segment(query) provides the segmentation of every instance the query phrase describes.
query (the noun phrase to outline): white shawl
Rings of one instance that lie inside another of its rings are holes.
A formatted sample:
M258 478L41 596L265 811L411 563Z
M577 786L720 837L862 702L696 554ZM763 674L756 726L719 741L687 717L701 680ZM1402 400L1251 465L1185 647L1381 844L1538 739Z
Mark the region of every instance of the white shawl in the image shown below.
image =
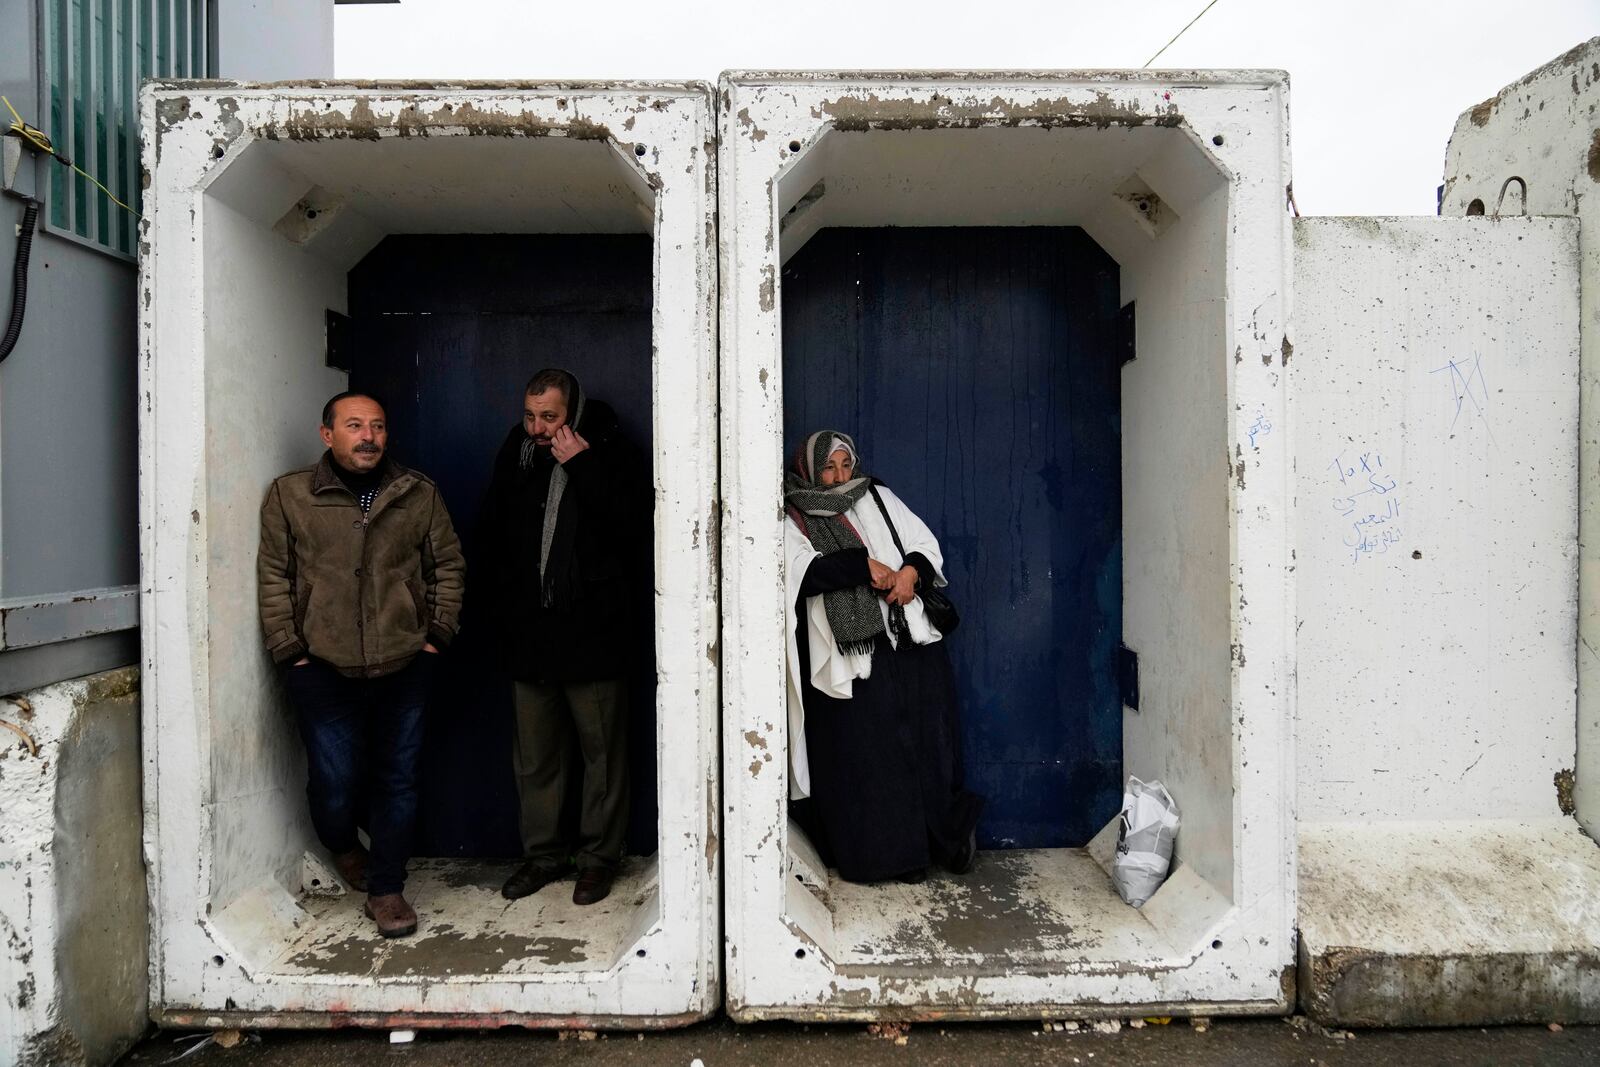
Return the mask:
M788 714L791 799L810 796L810 778L805 738L803 696L797 629L796 604L807 568L820 555L792 520L783 518L786 556L785 585ZM848 699L853 695L853 681L871 676L871 654L846 654L839 650L827 621L822 595L807 597L804 607L810 664L810 684L831 698ZM947 586L940 547L930 528L887 487L877 487L907 552L920 552L935 569L935 587ZM844 514L865 542L869 557L897 570L904 562L881 512L869 491ZM927 619L920 596L904 607L908 631L915 644L932 644L943 636ZM879 605L891 644L895 640L888 628L888 603L880 598Z

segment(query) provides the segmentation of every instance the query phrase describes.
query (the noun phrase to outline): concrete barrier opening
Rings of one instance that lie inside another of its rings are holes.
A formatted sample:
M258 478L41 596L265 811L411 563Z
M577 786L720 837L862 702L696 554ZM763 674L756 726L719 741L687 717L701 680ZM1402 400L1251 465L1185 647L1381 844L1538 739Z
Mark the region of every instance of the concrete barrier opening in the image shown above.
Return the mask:
M147 667L174 685L157 697L149 787L156 829L158 1012L176 1021L236 1010L268 1024L319 1025L414 1016L421 1025L483 1025L482 1021L662 1025L703 1015L715 1002L715 844L706 812L714 801L715 687L703 678L714 639L712 566L702 530L715 487L684 460L712 440L709 240L703 90L670 87L621 100L602 91L360 95L272 89L199 99L158 95L154 242L145 267L155 300L151 375L186 374L195 409L146 418L145 444L159 456L193 447L183 523L162 525L177 501L160 461L144 487L158 554L180 530L195 552L184 624L147 630ZM328 394L346 387L371 390L389 405L393 456L435 478L468 554L468 605L431 700L416 852L406 890L422 920L414 938L385 944L322 856L306 812L303 748L258 633L254 578L259 498L275 474L316 460L315 417ZM545 365L568 366L615 408L655 483L654 545L641 545L641 626L624 640L640 667L630 682L634 802L629 855L607 900L579 909L563 884L511 905L498 894L520 851L510 765L509 690L482 592L474 614L473 580L487 574L477 516L495 452L518 414L521 384ZM701 415L678 441L655 434L653 413L667 397ZM198 823L173 813L176 790L198 800ZM209 115L222 116L229 137L202 142ZM663 169L698 178L667 183Z
M874 82L731 77L723 140L732 144L735 252L771 244L770 292L725 291L724 345L740 346L731 372L768 387L739 391L741 455L725 457L725 498L746 503L777 492L777 467L802 433L832 425L858 435L868 470L901 487L941 540L963 623L950 646L962 697L969 785L990 797L977 868L965 877L935 873L921 885L853 885L830 871L781 803L784 720L768 686L782 680L781 635L748 632L781 609L753 579L775 532L752 522L733 532L724 569L744 626L727 736L745 738L724 761L731 803L743 794L739 876L729 873L730 1003L741 1017L1030 1014L1065 1005L1095 1013L1123 1004L1238 1001L1240 1011L1282 1004L1289 943L1282 867L1262 880L1250 872L1241 802L1244 708L1285 720L1282 690L1263 699L1243 684L1240 500L1256 446L1241 410L1276 411L1280 347L1251 356L1239 320L1240 233L1253 211L1235 160L1213 148L1211 122L1144 88L1072 96L1073 85ZM1174 874L1141 910L1123 905L1109 879L1123 773L1162 780L1183 807ZM1280 584L1263 594L1282 610L1287 514L1257 513L1270 532L1261 559ZM769 472L747 465L756 426L773 436ZM1137 657L1138 695L1119 685L1119 642ZM1281 631L1259 645L1274 674L1288 655ZM1282 854L1288 822L1278 813L1259 845ZM1282 796L1283 755L1274 752L1265 798ZM1269 217L1267 254L1283 269L1282 229ZM1258 394L1244 384L1246 357L1271 375ZM1282 289L1255 292L1242 320L1259 315ZM1008 520L986 527L977 510L995 499ZM774 400L764 360L776 366L782 394ZM777 647L776 670L752 663ZM1281 145L1264 152L1276 178ZM1268 899L1272 923L1249 911Z

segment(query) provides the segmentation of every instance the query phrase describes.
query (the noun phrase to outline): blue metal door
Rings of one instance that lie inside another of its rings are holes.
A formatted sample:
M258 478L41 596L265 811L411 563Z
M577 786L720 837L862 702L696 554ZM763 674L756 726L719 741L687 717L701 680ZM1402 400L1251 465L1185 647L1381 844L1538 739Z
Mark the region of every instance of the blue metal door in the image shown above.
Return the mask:
M417 855L511 856L519 854L518 807L511 767L511 687L486 610L479 516L495 455L522 410L521 390L531 374L548 365L571 369L589 394L614 406L626 435L647 463L651 445L651 239L646 236L552 235L407 235L387 238L349 273L349 302L354 347L350 388L373 391L387 403L393 457L435 479L461 537L467 562L467 589L461 633L444 659L432 701L420 785ZM654 852L656 839L655 678L650 606L653 580L641 583L640 632L617 636L631 645L635 669L629 679L631 804L628 850L635 855ZM641 544L640 569L649 574L651 545Z
M988 797L979 843L988 848L1081 846L1116 813L1120 801L1122 715L1116 662L1121 632L1121 551L1119 266L1078 228L840 228L820 231L784 268L782 284L785 438L790 453L809 431L835 427L856 435L867 471L881 478L927 521L942 543L951 591L963 617L950 648L963 704L965 758L970 787Z

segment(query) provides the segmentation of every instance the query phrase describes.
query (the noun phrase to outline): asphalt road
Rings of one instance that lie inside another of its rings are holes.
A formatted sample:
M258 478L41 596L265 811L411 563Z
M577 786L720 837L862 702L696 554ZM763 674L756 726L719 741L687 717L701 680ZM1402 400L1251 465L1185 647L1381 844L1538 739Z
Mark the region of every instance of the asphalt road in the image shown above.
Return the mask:
M475 1032L419 1032L411 1045L391 1045L385 1032L255 1032L229 1050L210 1043L179 1060L183 1067L361 1067L485 1067L529 1063L591 1067L769 1067L849 1067L898 1064L937 1067L996 1064L1143 1067L1259 1067L1375 1065L1402 1067L1575 1067L1600 1063L1600 1027L1516 1027L1419 1031L1361 1031L1348 1036L1326 1033L1304 1019L1215 1020L1202 1032L1180 1018L1167 1025L1124 1026L1119 1032L1055 1032L1030 1023L911 1026L903 1045L862 1025L737 1025L720 1020L677 1031L591 1035L523 1031ZM156 1067L192 1047L199 1035L155 1033L122 1061L123 1067Z

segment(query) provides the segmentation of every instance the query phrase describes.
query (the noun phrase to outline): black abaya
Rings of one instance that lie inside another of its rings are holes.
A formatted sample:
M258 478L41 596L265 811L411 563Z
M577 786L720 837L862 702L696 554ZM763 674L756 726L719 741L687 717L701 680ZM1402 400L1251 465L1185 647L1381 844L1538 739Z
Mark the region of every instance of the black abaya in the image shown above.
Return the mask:
M874 649L871 677L854 681L850 700L833 699L806 683L802 686L813 806L826 840L824 847L843 879L871 883L909 874L935 863L948 867L964 853L982 808L982 798L964 789L959 712L950 661L943 641L921 646L905 641L897 652L882 635ZM864 548L819 556L807 570L800 597L870 581ZM809 679L809 658L802 611L799 647L803 677Z

